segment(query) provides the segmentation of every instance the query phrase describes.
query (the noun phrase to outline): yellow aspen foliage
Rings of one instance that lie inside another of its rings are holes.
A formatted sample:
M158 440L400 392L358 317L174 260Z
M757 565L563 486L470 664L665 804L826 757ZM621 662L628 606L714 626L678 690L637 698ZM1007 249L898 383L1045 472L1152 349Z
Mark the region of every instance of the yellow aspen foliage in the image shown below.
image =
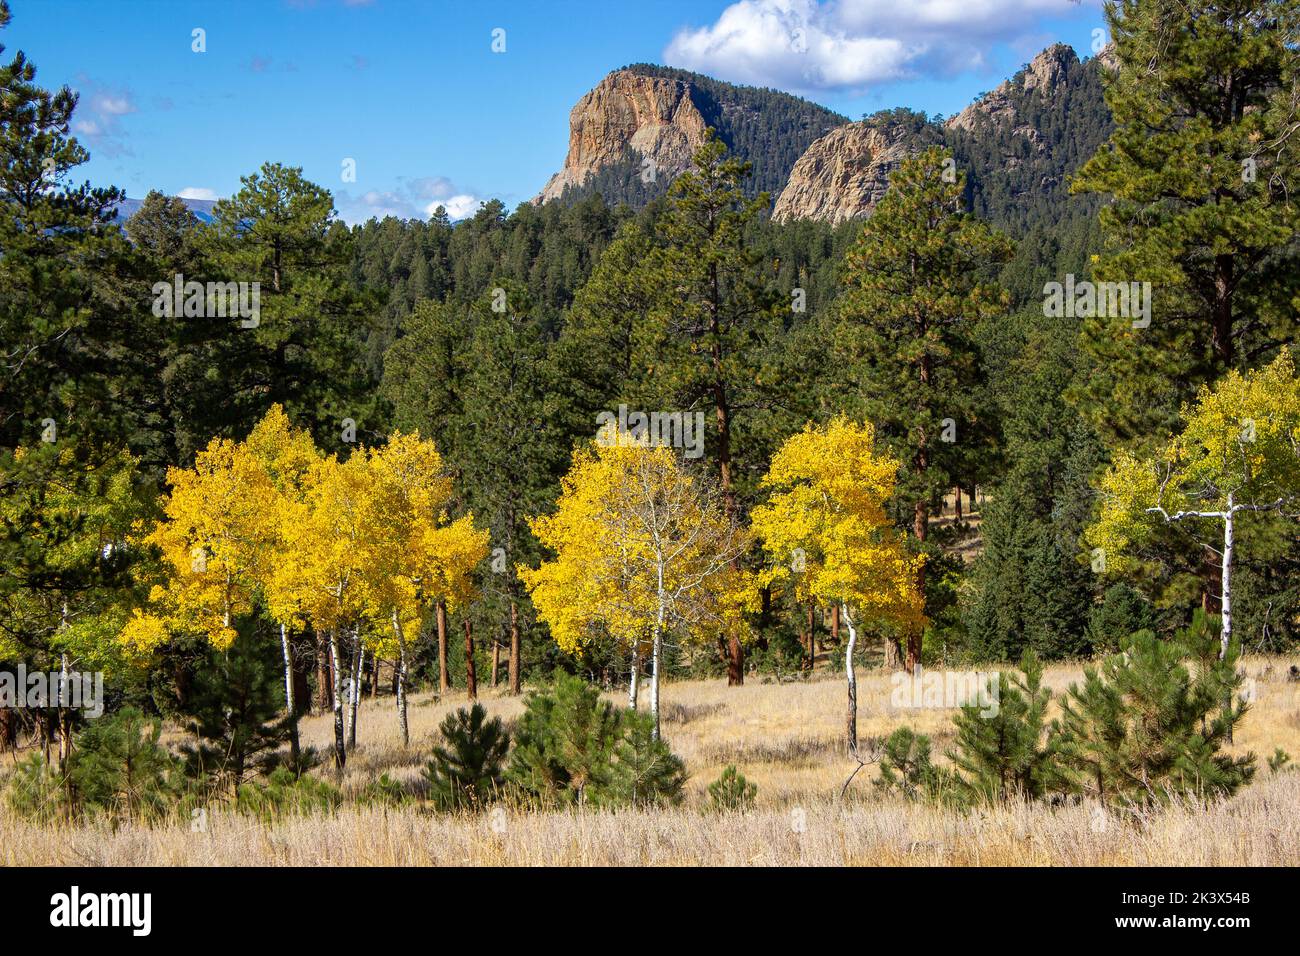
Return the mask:
M1126 453L1119 454L1099 484L1102 500L1098 521L1085 533L1087 544L1104 552L1107 571L1132 570L1138 563L1140 550L1167 518L1217 520L1229 506L1239 510L1276 510L1300 495L1300 384L1289 349L1284 349L1269 366L1243 374L1232 370L1212 388L1202 387L1195 402L1182 408L1182 431L1165 442L1150 458L1140 459Z
M876 448L872 424L858 425L841 416L822 426L812 424L786 441L776 455L762 485L771 491L769 499L752 512L752 529L773 561L763 583L792 585L800 601L813 600L827 604L845 603L862 618L888 619L906 628L923 628L926 622L916 579L925 557L911 554L893 528L883 507L893 492L899 462Z
M1245 513L1292 514L1300 495L1300 384L1289 349L1284 348L1269 366L1243 374L1233 369L1212 388L1202 386L1195 402L1181 409L1182 432L1169 438L1148 460L1120 453L1099 483L1102 502L1097 522L1085 532L1085 541L1093 550L1093 566L1105 572L1131 571L1152 556L1144 553L1155 541L1155 529L1172 522L1219 531L1221 658L1228 654L1233 622L1233 580L1238 520Z
M227 439L215 439L197 456L193 469L168 469L171 491L164 504L164 518L143 541L159 548L170 575L166 584L154 587L149 599L171 626L202 633L218 648L227 648L235 638L234 618L252 611L256 590L277 550L272 512L276 491L266 471L246 448ZM126 638L145 633L140 625L133 625Z
M656 624L684 639L708 640L731 625L743 626L743 613L757 606L752 578L732 566L746 545L746 535L730 526L714 489L685 471L670 448L621 443L579 449L565 478L555 514L534 518L529 524L539 541L557 555L536 569L519 567L519 573L558 646L574 654L603 632L628 647L652 640Z

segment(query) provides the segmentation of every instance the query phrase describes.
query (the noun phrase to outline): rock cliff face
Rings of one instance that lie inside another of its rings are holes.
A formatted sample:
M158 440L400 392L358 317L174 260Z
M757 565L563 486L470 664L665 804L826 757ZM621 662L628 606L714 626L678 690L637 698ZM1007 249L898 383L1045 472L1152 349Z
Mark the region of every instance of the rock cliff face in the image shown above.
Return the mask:
M809 219L838 223L868 216L887 189L890 174L906 156L934 143L948 146L969 178L975 211L994 217L1029 216L1028 208L1050 193L1054 203L1069 176L1109 132L1109 116L1101 93L1101 67L1115 67L1113 47L1104 49L1094 60L1082 64L1070 46L1057 43L1042 52L1013 77L940 125L906 109L890 110L854 123L824 108L777 91L736 86L685 71L642 63L610 73L571 110L569 146L564 164L533 201L540 203L597 191L610 203L627 202L636 208L662 194L674 177L686 168L711 125L735 155L753 164L753 176L746 182L752 196L763 190L776 197L772 216L778 221ZM655 181L649 185L639 175L647 158L655 164Z
M887 190L890 173L909 152L912 141L899 127L862 122L846 124L817 139L796 162L786 186L774 205L773 218L780 222L803 218L827 221L833 224L867 215Z
M672 176L689 166L693 152L704 140L707 123L693 98L690 86L682 81L646 76L622 70L613 72L579 100L571 112L569 145L563 168L549 180L535 201L544 202L560 197L566 187L582 185L590 175L623 159L628 148L656 163L656 175Z
M1017 92L1029 93L1035 91L1041 96L1052 96L1067 79L1073 68L1079 61L1072 48L1064 44L1055 44L1037 55L1020 75L1005 82L945 122L947 128L974 133L985 122L1003 125L1015 125L1017 132L1027 136L1036 133L1032 126L1017 123L1019 116L1015 105Z
M889 175L902 159L940 138L950 146L958 145L959 160L970 151L959 147L972 141L997 144L999 155L984 157L989 165L968 171L979 179L999 170L1015 172L1033 156L1037 162L1050 165L1049 145L1037 123L1042 121L1042 105L1066 94L1080 74L1080 63L1072 48L1058 43L1036 56L1025 69L945 122L938 136L919 137L897 125L872 119L839 127L814 142L796 162L788 183L775 204L773 215L776 220L813 219L836 223L868 216L887 189ZM1034 186L1045 190L1059 182L1060 176L1048 176Z

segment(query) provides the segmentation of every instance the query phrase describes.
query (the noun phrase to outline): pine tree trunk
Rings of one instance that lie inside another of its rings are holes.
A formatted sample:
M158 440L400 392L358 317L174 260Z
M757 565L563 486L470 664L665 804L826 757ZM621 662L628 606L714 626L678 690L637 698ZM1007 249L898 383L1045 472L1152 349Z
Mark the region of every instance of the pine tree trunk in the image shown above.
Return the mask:
M717 313L715 309L712 319L711 333L713 337L712 356L714 375L713 387L716 419L719 431L718 446L720 481L726 516L734 527L738 521L737 506L731 471L732 464L730 443L731 431L731 416L722 369L722 356ZM728 686L741 686L744 681L744 649L738 634L733 629L727 635ZM733 566L739 567L739 557L733 560Z
M338 630L337 626L330 629L328 641L331 676L331 705L333 713L335 744L335 766L337 773L341 775L346 763L346 755L343 702L342 698L340 657L338 643Z
M857 688L854 658L857 641L857 632L847 606L842 605L842 616L847 628L849 637L845 650L844 664L847 684L847 692L846 737L849 753L856 757L858 744L857 733Z
M923 489L914 506L913 531L918 542L923 545L928 538L929 508L929 496ZM930 460L927 429L922 427L917 430L918 445L914 459L914 467L917 475L923 482L929 469ZM909 631L906 641L906 671L914 674L920 655L920 634ZM924 395L929 393L932 376L932 357L923 353L920 363L920 384ZM926 602L926 569L923 562L917 572L917 587L922 603ZM928 330L927 324L923 319L920 332L923 337Z
M290 733L291 759L296 773L300 763L300 742L297 721L293 652L286 626L281 623L280 630L285 677L286 710L291 720Z
M836 603L831 609L831 640L832 646L839 647L840 615L840 607Z
M903 655L901 654L898 642L892 636L886 635L884 639L885 668L892 671L897 671L903 667Z
M500 663L500 653L501 645L498 637L494 632L492 643L492 668L491 685L494 689L498 686Z
M917 628L909 629L906 640L906 659L905 668L908 673L915 673L921 650L921 633ZM914 532L918 542L924 544L928 536L929 504L923 497L915 503ZM921 600L925 601L926 587L926 569L923 563L917 573L917 585Z
M467 613L464 619L464 623L466 658L466 674L467 696L470 701L476 700L477 693L476 667L472 631L472 623Z
M447 614L445 600L439 599L436 606L436 615L438 642L439 672L440 672L439 683L440 695L444 695L448 692L450 685L448 670L448 653Z
M510 606L510 619L511 637L509 671L509 692L513 695L521 694L521 640L518 622L518 612L516 602L512 599Z
M4 706L0 706L0 751L16 751L17 739L17 716L14 709Z

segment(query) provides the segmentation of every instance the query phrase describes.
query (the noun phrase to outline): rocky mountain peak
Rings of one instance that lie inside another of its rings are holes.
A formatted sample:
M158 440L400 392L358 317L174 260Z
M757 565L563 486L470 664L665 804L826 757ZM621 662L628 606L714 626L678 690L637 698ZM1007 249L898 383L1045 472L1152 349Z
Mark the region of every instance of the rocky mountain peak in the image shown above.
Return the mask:
M795 163L786 186L775 203L772 217L778 222L807 218L837 223L861 216L875 205L887 190L890 174L909 153L912 138L901 125L863 121L838 127L815 141Z
M644 75L628 70L613 71L577 102L570 114L569 148L562 169L551 177L535 201L539 203L558 198L568 186L581 186L591 174L622 159L628 149L656 163L656 173L671 177L689 166L694 151L704 142L707 124L695 101L689 84L679 80Z
M947 127L971 132L985 119L1001 124L1015 125L1018 118L1014 100L1016 94L1033 91L1042 96L1051 96L1068 78L1070 71L1080 63L1074 50L1066 44L1057 43L1042 51L1019 73L976 101L946 122Z

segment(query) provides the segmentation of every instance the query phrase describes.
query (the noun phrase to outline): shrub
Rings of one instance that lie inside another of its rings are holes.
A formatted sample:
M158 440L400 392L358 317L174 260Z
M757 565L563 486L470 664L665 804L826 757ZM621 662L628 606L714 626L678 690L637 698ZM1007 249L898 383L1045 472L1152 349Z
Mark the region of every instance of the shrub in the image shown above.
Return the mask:
M310 775L296 776L289 768L280 767L272 771L265 783L254 781L240 785L236 793L236 807L239 812L267 821L289 814L331 813L341 804L341 794L335 786Z
M488 719L484 708L476 703L469 709L461 708L442 722L440 729L444 743L436 747L424 773L429 785L429 796L439 810L482 807L491 801L500 791L504 783L502 768L509 746L509 737L499 717Z
M877 788L899 792L909 799L925 798L943 801L953 800L955 791L951 773L933 764L931 756L931 741L928 736L916 733L910 727L900 727L885 740L880 760L880 774L876 782Z
M608 788L597 791L597 801L609 805L658 806L679 804L682 799L686 775L682 762L661 738L654 738L654 721L652 715L628 710L620 713L622 735L614 749L614 762Z
M516 741L507 776L525 792L546 803L582 803L590 797L598 797L610 784L613 752L620 735L620 720L612 704L601 700L598 691L579 678L560 674L549 692L534 692L528 696L516 733Z
M1108 657L1099 668L1086 668L1082 686L1072 686L1063 700L1061 717L1053 723L1063 767L1075 792L1123 806L1163 803L1174 797L1204 798L1230 795L1254 776L1254 754L1234 758L1220 752L1246 711L1246 703L1234 697L1242 679L1236 671L1237 654L1234 648L1222 662L1202 647L1214 619L1198 618L1172 641L1163 641L1149 629L1132 634L1124 653ZM1187 666L1189 659L1198 662L1195 675Z
M8 805L17 814L38 823L48 823L65 814L69 808L65 783L57 772L48 764L40 753L35 753L18 763L9 781L6 796Z
M738 771L735 765L727 765L717 780L708 786L709 799L711 808L718 811L744 811L753 808L757 791L757 785L750 782Z
M414 796L404 784L392 778L385 772L379 778L368 783L358 796L357 802L366 806L398 807L407 805L413 802Z
M680 802L686 777L683 765L664 742L653 738L653 719L647 714L619 710L600 697L598 690L579 678L560 674L550 692L530 694L520 720L507 777L526 794L546 804L588 804L601 806L662 805Z
M1275 774L1279 773L1288 768L1291 763L1291 758L1289 754L1281 748L1277 747L1273 755L1267 758L1267 763L1270 769L1271 773Z

